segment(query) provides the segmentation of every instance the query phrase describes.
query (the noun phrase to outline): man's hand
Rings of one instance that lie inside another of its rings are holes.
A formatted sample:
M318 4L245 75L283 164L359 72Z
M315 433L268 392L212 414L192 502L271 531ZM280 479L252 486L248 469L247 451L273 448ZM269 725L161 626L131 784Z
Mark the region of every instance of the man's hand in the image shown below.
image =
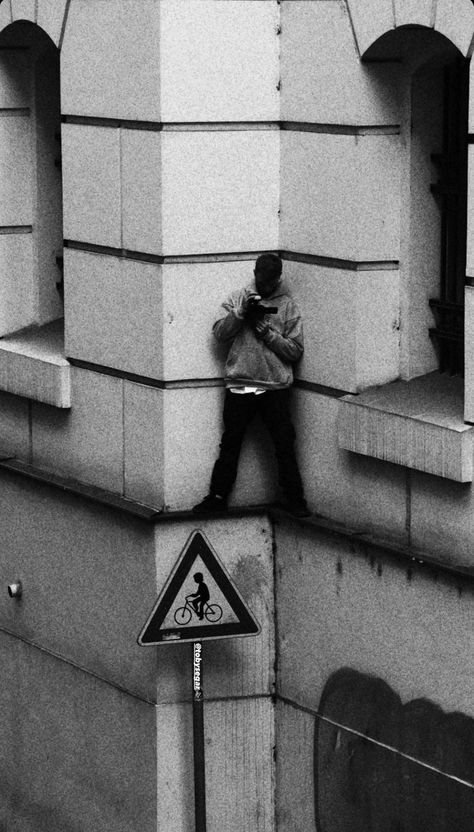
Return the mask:
M257 321L253 327L255 334L258 339L262 339L266 335L270 328L268 324L262 321Z

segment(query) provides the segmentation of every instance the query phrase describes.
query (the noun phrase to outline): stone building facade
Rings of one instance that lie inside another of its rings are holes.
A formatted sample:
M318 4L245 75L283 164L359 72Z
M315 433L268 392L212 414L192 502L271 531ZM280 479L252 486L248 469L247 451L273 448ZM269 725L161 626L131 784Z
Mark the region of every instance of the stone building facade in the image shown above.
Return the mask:
M469 61L474 41L474 5L465 0L0 0L0 443L1 541L0 648L3 658L0 829L56 832L188 832L194 828L190 650L184 645L142 649L135 639L196 522L188 510L204 495L220 436L223 353L212 341L211 326L224 295L248 281L256 255L278 251L305 320L305 355L298 366L294 397L298 451L312 518L299 522L273 510L276 471L267 439L257 425L246 443L229 516L199 522L262 626L259 637L216 642L205 647L207 804L209 832L312 832L472 828L472 605L474 364L474 206L472 194L474 107L469 89ZM22 580L22 599L10 598L7 584Z

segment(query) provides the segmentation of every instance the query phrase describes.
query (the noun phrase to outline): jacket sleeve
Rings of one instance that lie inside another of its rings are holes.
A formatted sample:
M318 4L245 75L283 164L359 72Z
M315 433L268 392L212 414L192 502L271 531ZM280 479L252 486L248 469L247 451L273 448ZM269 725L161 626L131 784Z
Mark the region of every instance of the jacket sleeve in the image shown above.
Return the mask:
M226 314L215 322L213 326L213 333L217 341L224 343L233 339L242 328L244 319L244 313L242 309L242 304L245 297L245 290L231 295L221 306Z
M284 330L282 334L278 332L270 327L263 339L267 347L283 360L291 362L296 362L302 355L304 350L303 331L303 327L301 315L295 303L291 303L288 308L289 316L285 323Z

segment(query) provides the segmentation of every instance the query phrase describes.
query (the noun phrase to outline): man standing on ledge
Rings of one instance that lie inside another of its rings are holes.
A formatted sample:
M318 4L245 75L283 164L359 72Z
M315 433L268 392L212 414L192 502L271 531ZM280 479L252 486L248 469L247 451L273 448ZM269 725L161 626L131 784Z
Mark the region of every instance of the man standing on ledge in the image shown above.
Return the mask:
M258 412L270 434L276 451L280 485L284 494L283 507L295 516L302 517L309 516L294 447L295 433L290 414L290 389L293 382L293 365L303 354L303 333L301 315L282 278L282 261L276 254L258 256L254 271L255 283L231 294L223 305L226 314L214 324L213 333L218 341L230 345L225 370L226 389L223 416L224 426L219 455L213 469L209 494L192 510L196 515L227 511L227 499L236 479L240 450L247 426Z

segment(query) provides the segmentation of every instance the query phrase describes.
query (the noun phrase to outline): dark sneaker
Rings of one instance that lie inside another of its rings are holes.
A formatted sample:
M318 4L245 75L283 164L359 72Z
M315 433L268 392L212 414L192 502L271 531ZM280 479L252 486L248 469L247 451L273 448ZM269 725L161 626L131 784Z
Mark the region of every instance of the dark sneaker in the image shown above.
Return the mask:
M279 505L286 511L293 516L299 518L311 517L311 511L309 510L305 500L292 500L285 498L280 501Z
M198 504L193 507L192 512L195 514L212 514L227 511L227 500L212 494L209 494Z

